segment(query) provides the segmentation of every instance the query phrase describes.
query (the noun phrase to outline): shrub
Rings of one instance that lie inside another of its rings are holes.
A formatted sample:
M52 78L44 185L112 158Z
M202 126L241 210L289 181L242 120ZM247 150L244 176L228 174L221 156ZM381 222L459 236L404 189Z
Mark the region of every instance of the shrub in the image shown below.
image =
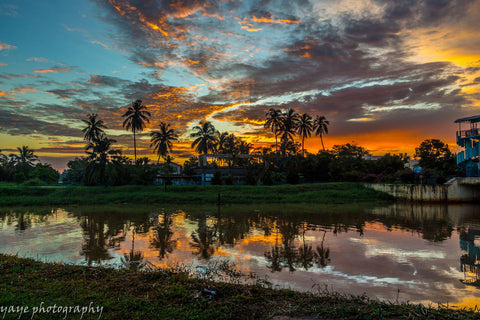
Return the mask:
M46 184L41 180L37 178L34 179L31 179L24 182L23 183L24 185L29 186L41 186Z
M214 173L213 177L211 181L212 185L221 185L222 183L222 175L220 171L216 170Z

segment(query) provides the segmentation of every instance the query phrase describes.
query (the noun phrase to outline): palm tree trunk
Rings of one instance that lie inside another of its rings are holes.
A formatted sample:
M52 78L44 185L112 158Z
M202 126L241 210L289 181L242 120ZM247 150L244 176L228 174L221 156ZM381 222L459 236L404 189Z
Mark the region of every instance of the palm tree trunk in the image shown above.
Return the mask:
M277 130L275 130L275 152L278 153L278 137Z
M321 142L323 150L325 151L324 143L323 142L322 135L320 135Z
M134 141L134 155L135 165L136 163L136 140L135 133L135 129L133 129Z
M302 140L302 156L305 157L305 153L304 142L305 137L303 135Z

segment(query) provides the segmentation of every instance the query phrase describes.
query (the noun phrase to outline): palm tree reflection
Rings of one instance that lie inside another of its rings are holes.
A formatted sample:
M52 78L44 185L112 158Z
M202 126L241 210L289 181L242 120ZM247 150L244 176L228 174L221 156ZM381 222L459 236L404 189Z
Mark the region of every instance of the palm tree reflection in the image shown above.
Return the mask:
M315 261L316 262L318 267L323 268L327 266L330 262L330 250L329 248L324 246L325 237L326 235L326 231L324 231L323 237L320 246L316 246L316 252L314 253Z
M133 226L132 231L132 244L131 249L129 253L124 253L123 257L121 259L122 264L127 268L130 269L139 269L143 267L143 260L144 256L142 252L139 250L135 250L135 238L136 226Z
M90 266L93 262L100 263L103 261L108 260L112 258L108 251L107 240L105 236L105 223L103 215L97 215L90 213L82 217L80 225L84 231L84 241L80 254L85 256L85 259Z
M156 217L153 230L153 239L151 240L151 244L154 248L158 249L159 258L162 259L169 253L173 252L177 245L177 240L172 240L173 233L171 229L173 222L172 217L172 213L163 212L161 216L161 223L159 220L160 215Z
M198 222L198 227L196 231L191 234L192 242L190 243L191 247L195 250L194 254L198 255L202 258L207 260L213 255L214 251L214 246L215 233L212 227L207 226L207 216L204 212L200 218Z
M305 234L308 229L308 228L305 222L303 225L302 239L302 243L300 247L299 245L298 251L298 255L297 260L298 264L306 270L313 266L314 254L312 247L313 246L305 242Z

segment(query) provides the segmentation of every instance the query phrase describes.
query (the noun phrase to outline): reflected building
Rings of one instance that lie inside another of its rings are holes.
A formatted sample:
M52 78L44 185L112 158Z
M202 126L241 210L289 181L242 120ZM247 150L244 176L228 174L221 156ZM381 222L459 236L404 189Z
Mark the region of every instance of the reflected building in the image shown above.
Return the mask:
M468 228L462 228L460 231L460 247L462 251L467 252L461 256L460 261L460 269L464 274L465 278L464 278L463 282L468 284L480 280L480 247L475 242L480 240L480 229Z

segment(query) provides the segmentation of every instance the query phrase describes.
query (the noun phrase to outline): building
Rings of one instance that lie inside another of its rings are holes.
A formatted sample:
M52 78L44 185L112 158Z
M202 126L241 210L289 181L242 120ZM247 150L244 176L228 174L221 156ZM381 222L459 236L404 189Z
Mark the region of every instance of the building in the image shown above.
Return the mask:
M199 178L192 176L186 175L183 173L182 166L178 164L171 162L169 163L163 163L160 168L155 178L154 183L156 185L163 185L167 184L178 185L191 185L200 183Z
M456 134L457 145L465 149L457 154L457 165L464 169L467 177L479 177L480 170L479 161L480 149L479 145L480 139L480 134L478 124L480 121L480 115L462 118L461 118L454 121L460 125Z

